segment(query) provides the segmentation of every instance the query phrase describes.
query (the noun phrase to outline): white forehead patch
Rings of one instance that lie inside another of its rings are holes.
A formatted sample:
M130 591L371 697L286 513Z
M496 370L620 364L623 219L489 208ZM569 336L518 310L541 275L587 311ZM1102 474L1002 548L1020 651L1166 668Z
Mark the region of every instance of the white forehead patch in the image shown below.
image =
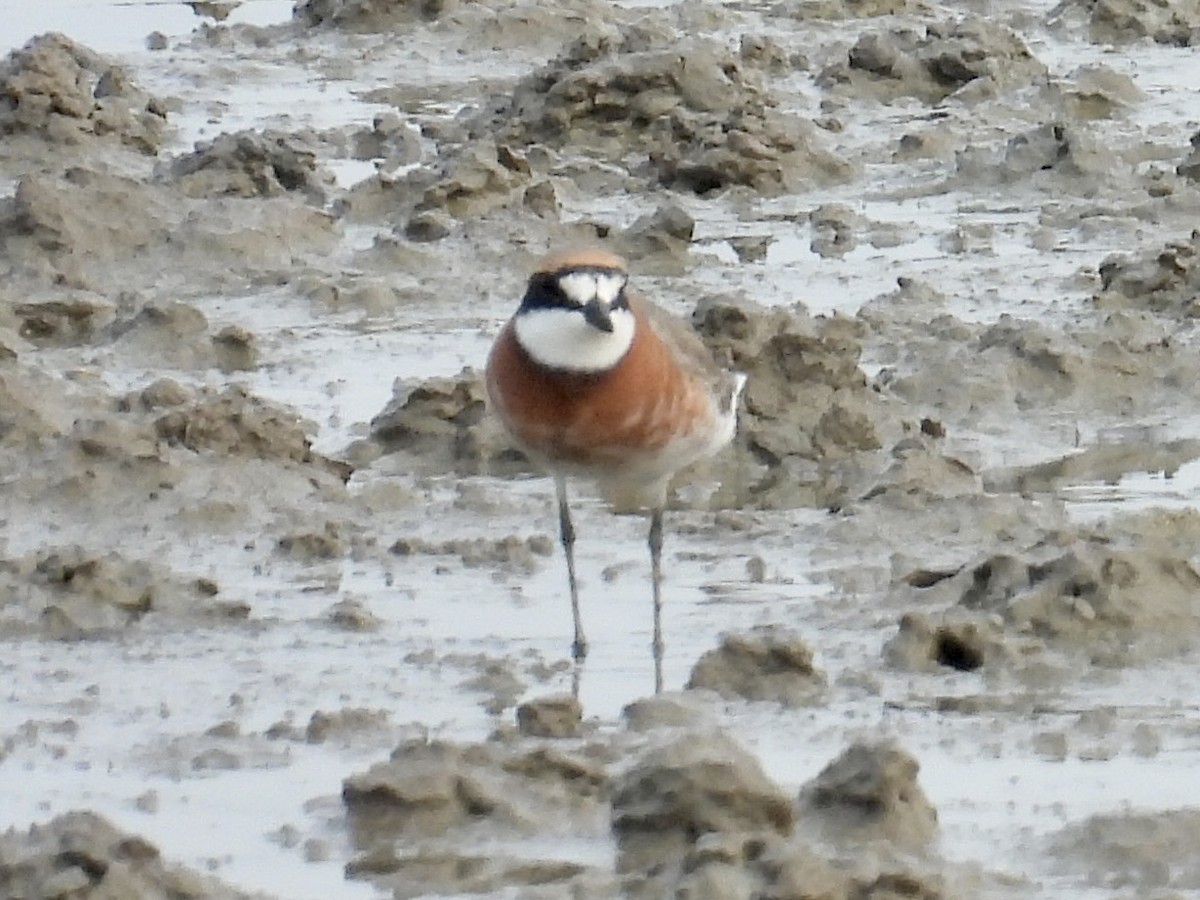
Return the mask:
M577 271L560 276L558 280L560 288L565 296L582 306L596 298L606 305L611 305L616 299L627 282L627 276L617 272L599 272Z
M587 323L581 310L549 308L527 310L517 315L514 324L517 341L534 361L549 368L581 373L602 372L615 366L629 349L633 341L636 319L630 310L618 308L612 311L613 332L604 332Z

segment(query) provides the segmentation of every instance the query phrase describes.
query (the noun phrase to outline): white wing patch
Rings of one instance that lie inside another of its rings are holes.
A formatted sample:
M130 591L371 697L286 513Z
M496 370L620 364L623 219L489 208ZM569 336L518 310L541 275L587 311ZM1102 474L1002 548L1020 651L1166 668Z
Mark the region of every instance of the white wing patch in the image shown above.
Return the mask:
M559 286L565 296L581 306L585 305L594 298L606 305L611 305L617 298L627 282L627 275L615 272L594 272L581 271L567 273L558 279Z

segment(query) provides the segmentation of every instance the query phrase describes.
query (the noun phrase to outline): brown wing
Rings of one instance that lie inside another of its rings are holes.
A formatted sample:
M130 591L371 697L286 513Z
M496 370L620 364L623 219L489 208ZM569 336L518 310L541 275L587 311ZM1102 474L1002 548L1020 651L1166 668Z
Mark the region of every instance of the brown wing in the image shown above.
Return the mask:
M659 337L676 355L679 360L698 378L709 384L722 412L727 412L733 404L744 378L725 369L719 365L708 348L686 321L640 296L630 296L631 303L640 306L644 312L644 319L649 322Z

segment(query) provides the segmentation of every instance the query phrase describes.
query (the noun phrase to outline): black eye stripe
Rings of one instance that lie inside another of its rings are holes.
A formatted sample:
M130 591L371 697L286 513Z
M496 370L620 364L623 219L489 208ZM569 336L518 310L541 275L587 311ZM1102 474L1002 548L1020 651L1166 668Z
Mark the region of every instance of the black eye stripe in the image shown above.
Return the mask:
M594 266L580 266L559 269L552 272L536 272L531 278L520 309L564 309L573 310L582 308L581 304L563 292L560 281L565 275L582 274L598 277L620 275L627 281L627 277L623 272L609 268ZM612 305L613 309L628 309L624 283Z

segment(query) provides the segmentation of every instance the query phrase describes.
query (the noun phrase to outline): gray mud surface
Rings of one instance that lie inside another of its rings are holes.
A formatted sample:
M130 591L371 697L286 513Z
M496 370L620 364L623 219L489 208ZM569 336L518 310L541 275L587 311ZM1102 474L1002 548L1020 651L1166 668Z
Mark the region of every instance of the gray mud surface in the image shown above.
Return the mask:
M0 897L44 898L509 896L527 898L1180 898L1200 890L1200 721L1193 684L1200 661L1200 231L1199 6L1116 0L942 5L902 0L735 4L400 0L304 0L298 3L91 4L83 22L49 2L42 13L0 2L27 30L0 49L0 763ZM718 356L749 376L735 445L679 483L666 524L666 693L653 695L646 523L612 513L574 486L589 660L576 669L569 658L570 614L550 488L488 417L478 376L491 338L517 302L529 264L551 248L585 241L624 254L639 288L689 320Z

